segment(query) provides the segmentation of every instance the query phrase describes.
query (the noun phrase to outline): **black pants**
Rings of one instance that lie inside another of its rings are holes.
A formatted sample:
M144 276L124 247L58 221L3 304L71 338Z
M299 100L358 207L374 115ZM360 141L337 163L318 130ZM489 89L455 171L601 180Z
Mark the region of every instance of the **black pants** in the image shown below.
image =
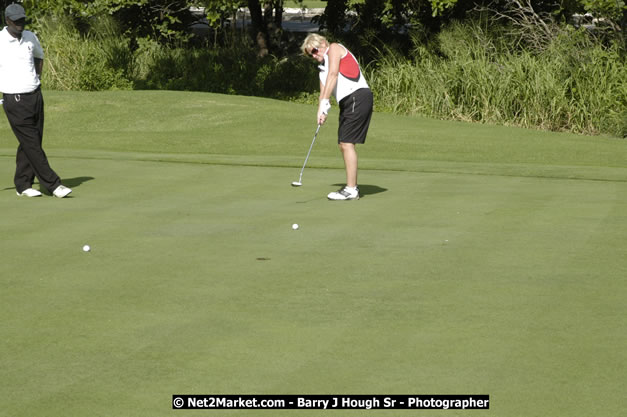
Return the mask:
M44 122L44 102L41 92L38 88L35 92L24 94L3 94L4 101L3 106L12 129L19 143L16 158L16 170L14 180L16 191L20 193L32 186L35 177L37 177L41 186L46 188L50 193L62 183L59 176L52 170L42 146Z

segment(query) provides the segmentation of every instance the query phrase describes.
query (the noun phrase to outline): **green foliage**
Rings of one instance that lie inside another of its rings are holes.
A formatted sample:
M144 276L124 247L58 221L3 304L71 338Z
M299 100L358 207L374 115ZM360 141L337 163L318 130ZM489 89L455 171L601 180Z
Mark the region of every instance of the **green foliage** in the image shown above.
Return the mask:
M113 89L132 89L132 83L126 75L132 59L128 43L123 37L119 37L115 33L114 23L110 19L102 18L97 26L101 30L89 35L81 35L69 18L55 18L39 19L39 35L46 54L43 82L47 88L62 90L84 90L91 91Z
M620 21L627 8L627 6L624 0L581 0L581 2L585 8L586 11L592 13L594 16L608 18L616 22Z
M205 0L200 2L205 9L205 14L210 26L215 29L219 29L222 25L224 19L233 16L237 10L242 4L243 2L239 0Z
M29 15L35 19L36 27L38 19L48 16L68 18L70 24L84 30L88 30L94 18L99 18L103 16L112 16L116 22L122 26L126 35L132 38L148 36L163 42L173 42L187 39L187 26L191 21L191 15L189 11L190 1L183 0L27 0L23 3Z
M157 89L201 91L245 95L251 95L280 98L288 98L298 96L304 91L313 91L317 88L316 69L306 58L298 55L281 59L271 56L259 57L253 48L190 49L182 48L167 48L150 41L143 41L136 55L135 83L139 89Z
M582 0L586 11L590 13L597 18L595 26L599 30L608 34L616 40L622 41L623 48L627 48L627 38L625 34L627 30L627 3L623 0Z
M511 48L503 40L503 33L475 24L453 24L440 34L438 48L416 48L416 58L412 60L388 52L376 66L370 67L368 78L376 97L377 109L402 113L427 115L433 117L540 128L558 131L566 130L578 133L593 134L604 133L622 137L627 131L627 88L624 81L627 77L627 68L617 46L607 48L592 41L586 32L571 30L557 37L545 52L536 54Z
M446 10L451 8L455 6L457 2L457 0L431 0L431 3L433 12L433 16L436 16L441 14Z
M285 98L300 96L304 92L314 92L317 88L316 67L307 58L297 55L281 58L273 56L259 57L254 49L243 42L237 47L213 48L197 48L166 46L148 37L137 39L135 48L131 48L131 41L122 34L118 25L109 16L93 20L91 30L81 34L68 18L46 18L40 20L39 35L46 53L43 81L46 88L58 90L85 90L89 91L119 89L156 89L200 91Z
M238 9L244 5L243 0L203 0L198 3L203 6L206 20L213 33L213 46L217 48L219 39L224 39L223 43L232 42L235 35L235 29Z

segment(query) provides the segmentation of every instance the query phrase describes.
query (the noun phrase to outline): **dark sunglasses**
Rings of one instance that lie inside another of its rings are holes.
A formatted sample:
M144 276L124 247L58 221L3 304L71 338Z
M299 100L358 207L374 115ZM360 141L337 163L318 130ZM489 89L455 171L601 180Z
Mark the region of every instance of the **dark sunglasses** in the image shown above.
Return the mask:
M310 50L310 55L313 57L315 55L319 52L319 49L317 48L312 48L311 52Z

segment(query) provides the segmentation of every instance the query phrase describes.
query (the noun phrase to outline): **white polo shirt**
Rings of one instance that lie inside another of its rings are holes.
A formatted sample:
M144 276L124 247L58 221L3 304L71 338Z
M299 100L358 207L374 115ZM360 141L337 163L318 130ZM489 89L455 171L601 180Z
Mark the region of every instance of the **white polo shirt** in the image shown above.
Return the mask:
M35 69L34 58L44 59L44 52L35 34L29 31L24 30L20 41L9 34L6 26L0 33L0 92L10 94L21 94L33 92L40 85L40 81Z

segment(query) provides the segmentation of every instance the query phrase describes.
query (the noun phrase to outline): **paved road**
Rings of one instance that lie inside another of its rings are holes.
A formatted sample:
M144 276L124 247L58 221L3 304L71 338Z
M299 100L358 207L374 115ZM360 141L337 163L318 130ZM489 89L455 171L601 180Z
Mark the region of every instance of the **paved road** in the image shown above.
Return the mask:
M284 30L295 32L317 32L319 29L319 25L311 22L311 18L315 16L320 15L324 12L323 8L308 9L290 8L285 8L283 15L283 22L282 26ZM198 35L206 34L209 30L208 22L204 17L204 13L202 8L193 8L192 11L199 19L197 23L192 26L192 31ZM243 8L238 10L236 24L239 29L244 25L249 25L251 21L249 13L247 8Z

